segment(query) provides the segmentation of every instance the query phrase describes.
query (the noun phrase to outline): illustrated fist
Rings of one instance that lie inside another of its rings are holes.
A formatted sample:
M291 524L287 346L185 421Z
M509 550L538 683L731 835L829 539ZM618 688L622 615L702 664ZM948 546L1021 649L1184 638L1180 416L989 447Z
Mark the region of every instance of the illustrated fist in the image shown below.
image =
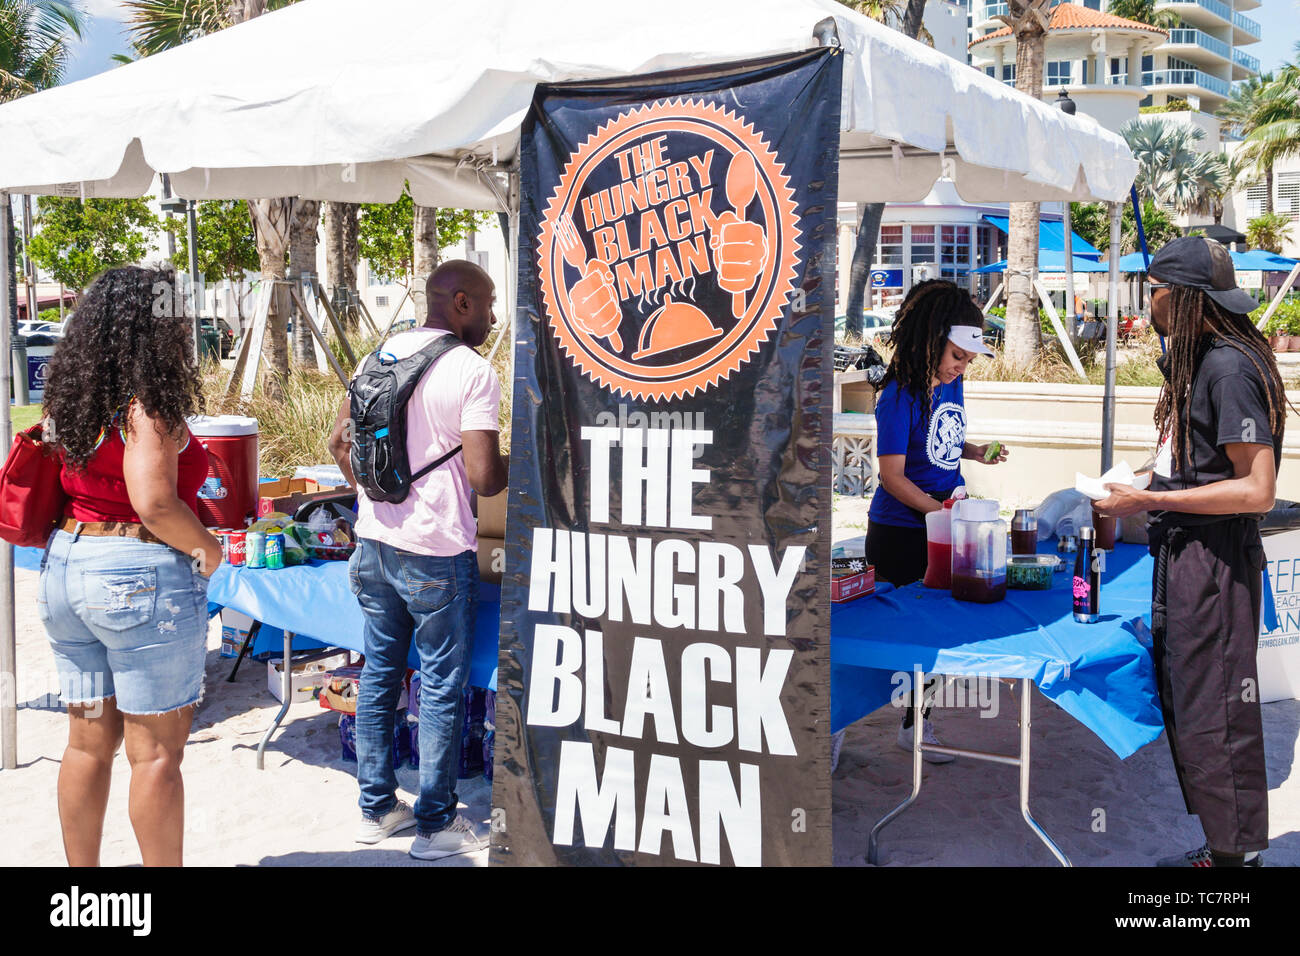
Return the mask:
M569 293L574 319L592 335L598 337L608 337L616 350L621 350L621 343L617 331L622 315L615 291L613 277L607 266L599 260L593 260L588 264L585 274L571 289Z
M741 220L730 212L724 212L719 216L717 229L711 241L714 249L719 288L734 294L748 291L754 284L762 270L767 250L765 231L759 224Z

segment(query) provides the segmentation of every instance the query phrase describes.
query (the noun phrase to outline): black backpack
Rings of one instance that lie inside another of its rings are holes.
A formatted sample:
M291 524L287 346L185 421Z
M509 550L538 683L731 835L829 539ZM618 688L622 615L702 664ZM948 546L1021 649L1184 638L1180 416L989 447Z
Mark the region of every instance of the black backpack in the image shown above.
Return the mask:
M349 386L350 412L354 430L351 443L350 463L359 488L373 501L400 503L408 496L411 484L462 451L460 445L413 473L407 455L407 404L420 380L431 364L448 351L464 343L453 334L447 333L425 348L404 359L383 358L380 348L367 356Z

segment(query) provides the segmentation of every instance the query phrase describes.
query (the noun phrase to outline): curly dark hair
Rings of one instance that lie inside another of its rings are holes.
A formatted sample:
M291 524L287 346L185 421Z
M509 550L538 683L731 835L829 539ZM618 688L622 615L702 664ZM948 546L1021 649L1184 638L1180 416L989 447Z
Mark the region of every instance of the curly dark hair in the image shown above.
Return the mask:
M1275 436L1283 433L1286 419L1285 390L1272 350L1267 340L1246 315L1228 312L1202 290L1173 284L1170 288L1167 376L1157 400L1154 418L1160 440L1172 437L1172 459L1178 470L1190 470L1190 399L1193 381L1208 340L1216 339L1238 350L1252 362L1266 386L1270 430Z
M148 414L179 433L186 417L196 414L200 402L198 370L193 356L192 321L174 309L175 274L168 268L121 267L105 271L93 282L80 301L51 360L44 393L43 414L54 423L54 439L70 466L82 470L91 458L102 432L134 397Z
M953 283L946 280L932 279L913 285L897 312L890 340L895 350L881 386L895 380L901 389L911 392L918 400L929 401L932 391L932 381L936 377L950 331L954 325L983 326L983 314L966 293Z

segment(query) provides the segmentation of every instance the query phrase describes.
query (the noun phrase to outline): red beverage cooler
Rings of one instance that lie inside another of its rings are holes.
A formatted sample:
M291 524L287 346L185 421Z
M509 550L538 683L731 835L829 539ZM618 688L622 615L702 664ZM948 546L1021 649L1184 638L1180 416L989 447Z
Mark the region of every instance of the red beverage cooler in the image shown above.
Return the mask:
M256 418L226 415L222 416L197 416L187 420L191 432L209 453L209 474L198 494L198 514L205 526L220 528L244 528L256 514L258 499L258 424Z

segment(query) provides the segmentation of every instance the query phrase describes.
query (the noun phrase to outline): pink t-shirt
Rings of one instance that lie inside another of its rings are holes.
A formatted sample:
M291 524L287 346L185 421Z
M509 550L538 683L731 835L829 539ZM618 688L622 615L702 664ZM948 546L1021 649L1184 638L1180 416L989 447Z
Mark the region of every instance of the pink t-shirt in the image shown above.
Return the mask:
M359 491L356 535L406 551L433 556L452 556L477 548L477 528L471 505L471 492L462 452L413 483L406 500L400 503L373 502ZM409 466L416 471L461 443L461 431L497 430L500 389L495 373L486 360L470 347L455 347L435 361L423 375L407 406L407 449ZM418 328L390 337L382 349L400 359L414 354L448 331Z

